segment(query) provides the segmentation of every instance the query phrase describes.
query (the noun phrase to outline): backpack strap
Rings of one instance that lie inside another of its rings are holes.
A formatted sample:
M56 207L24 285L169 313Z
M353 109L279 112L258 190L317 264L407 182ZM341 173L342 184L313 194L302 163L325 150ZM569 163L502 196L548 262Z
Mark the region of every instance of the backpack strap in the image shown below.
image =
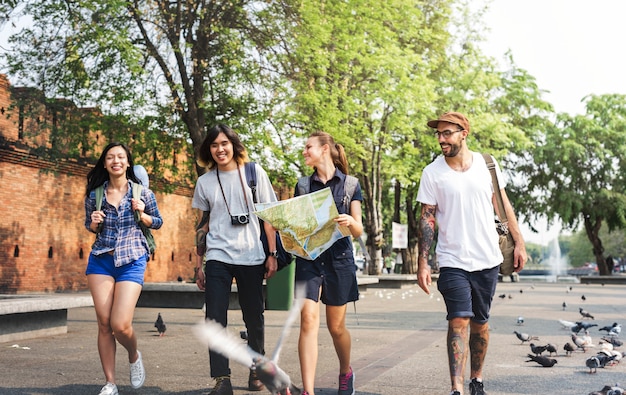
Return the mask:
M256 167L255 162L248 162L244 164L245 174L246 178L248 182L248 185L252 191L253 199L253 203L257 203L258 199L257 198L257 192L256 194L257 188Z
M104 195L104 187L105 186L101 185L95 189L96 211L100 211L102 207L102 203Z
M300 177L298 180L297 187L299 197L300 196L307 194L310 192L310 177L308 176L303 176L305 177Z
M358 183L358 179L353 176L347 175L344 184L344 202L343 202L347 212L350 213L350 204L354 195Z
M95 189L96 211L100 211L102 208L102 204L104 196L104 187L105 186L101 185ZM102 230L104 225L103 223L99 223L96 230L96 233L100 233Z
M495 164L491 155L486 153L482 153L484 160L485 158L486 163L491 175L494 192L496 198L497 206L498 204L499 217L502 222L507 222L507 219L499 184L496 172Z
M139 183L137 183L131 182L132 186L132 195L133 199L140 200L143 189L143 186ZM135 221L139 223L141 219L141 215L138 209L134 213Z

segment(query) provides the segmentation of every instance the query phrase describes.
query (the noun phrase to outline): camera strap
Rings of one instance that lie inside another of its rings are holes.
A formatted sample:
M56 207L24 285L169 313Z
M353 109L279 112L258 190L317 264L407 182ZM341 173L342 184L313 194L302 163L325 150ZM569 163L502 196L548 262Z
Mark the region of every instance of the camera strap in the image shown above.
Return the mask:
M221 182L219 174L219 170L216 166L216 174L219 186L228 212L232 218L232 214L229 208L229 207ZM239 175L241 185L247 210L247 214L249 215L250 213L249 204L248 206L247 196L244 185L240 169L239 170L239 165L237 165L237 171Z

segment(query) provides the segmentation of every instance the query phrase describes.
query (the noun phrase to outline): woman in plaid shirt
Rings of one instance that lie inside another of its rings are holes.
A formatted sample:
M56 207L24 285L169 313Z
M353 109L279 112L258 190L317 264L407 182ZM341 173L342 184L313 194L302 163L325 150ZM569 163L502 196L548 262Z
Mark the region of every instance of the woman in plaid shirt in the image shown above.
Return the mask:
M130 365L130 380L132 388L140 388L145 380L145 373L140 352L137 348L137 340L132 324L135 307L142 289L145 270L149 256L149 247L139 225L134 216L134 211L139 211L141 223L154 230L160 228L163 222L156 203L154 193L144 186L140 199L132 199L132 183L140 183L134 172L132 156L128 147L122 143L114 142L105 148L96 165L88 174L85 207L86 218L85 223L86 228L97 235L90 254L86 271L89 287L94 303L98 324L98 349L106 381L99 395L117 395L118 391L115 382L115 364L116 342L120 343L127 351ZM104 189L101 210L96 210L96 189L102 185Z

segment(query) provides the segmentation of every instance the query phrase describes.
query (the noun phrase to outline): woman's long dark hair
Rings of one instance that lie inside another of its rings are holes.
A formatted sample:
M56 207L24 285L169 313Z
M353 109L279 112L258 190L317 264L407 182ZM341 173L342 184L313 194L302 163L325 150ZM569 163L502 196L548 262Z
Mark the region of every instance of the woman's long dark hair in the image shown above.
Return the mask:
M94 168L87 174L87 185L86 192L87 197L91 191L94 190L105 182L109 180L109 172L105 169L104 164L106 156L109 150L115 147L122 147L126 152L129 165L126 171L126 178L136 183L140 183L134 172L133 166L134 166L132 155L128 146L120 142L112 142L105 147Z
M198 156L198 161L200 165L211 169L215 167L216 163L211 153L211 144L213 143L220 133L224 133L227 138L231 143L233 147L233 159L240 165L244 164L248 159L248 155L246 150L237 133L225 124L217 124L208 130L205 138L199 149Z

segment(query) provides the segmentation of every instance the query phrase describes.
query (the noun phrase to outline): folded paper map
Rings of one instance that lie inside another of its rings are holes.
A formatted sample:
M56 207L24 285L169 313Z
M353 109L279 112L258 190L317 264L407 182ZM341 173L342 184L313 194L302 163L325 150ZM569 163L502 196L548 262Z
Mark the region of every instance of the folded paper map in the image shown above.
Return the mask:
M326 188L318 191L278 202L255 204L255 214L278 230L284 247L288 251L296 255L309 260L314 260L337 240L351 234L348 228L337 224L333 220L339 216L330 188Z

